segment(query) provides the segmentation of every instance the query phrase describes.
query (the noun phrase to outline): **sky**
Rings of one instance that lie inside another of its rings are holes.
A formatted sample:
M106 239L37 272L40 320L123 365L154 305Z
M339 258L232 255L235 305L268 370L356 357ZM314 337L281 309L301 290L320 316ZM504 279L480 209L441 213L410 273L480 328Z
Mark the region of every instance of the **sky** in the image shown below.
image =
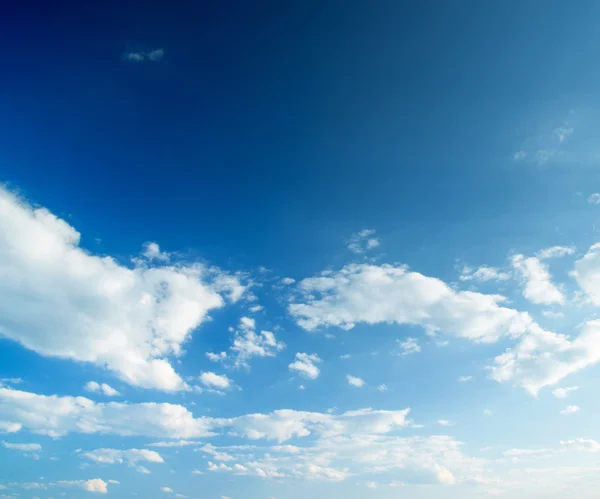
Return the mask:
M600 354L600 92L600 3L589 1L422 2L288 1L250 2L71 3L7 6L0 21L0 247L0 498L286 499L344 497L351 499L595 498L600 481L599 372Z

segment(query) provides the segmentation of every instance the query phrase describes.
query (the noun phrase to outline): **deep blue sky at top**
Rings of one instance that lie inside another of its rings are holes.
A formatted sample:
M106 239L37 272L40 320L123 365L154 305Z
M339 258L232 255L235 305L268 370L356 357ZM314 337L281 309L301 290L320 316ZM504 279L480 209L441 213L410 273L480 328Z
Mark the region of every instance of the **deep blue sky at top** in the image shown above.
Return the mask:
M0 117L0 176L61 216L72 214L71 223L84 233L83 246L94 247L93 237L102 237L101 250L124 258L137 251L142 241L156 240L167 250L191 249L221 266L231 261L246 267L268 264L287 273L309 274L332 262L331 253L351 231L372 226L387 238L391 257L430 272L449 268L455 255L449 251L439 270L432 256L442 245L462 252L475 231L482 240L493 233L499 257L510 249L501 242L525 239L533 227L551 235L560 215L572 208L572 192L586 187L590 174L553 170L540 177L538 169L513 165L511 158L524 136L536 132L540 124L561 118L599 88L600 4L593 2L526 1L491 2L305 1L208 2L71 2L58 5L17 2L5 7L0 24ZM161 47L166 51L163 62L136 64L120 60L126 50L149 50Z

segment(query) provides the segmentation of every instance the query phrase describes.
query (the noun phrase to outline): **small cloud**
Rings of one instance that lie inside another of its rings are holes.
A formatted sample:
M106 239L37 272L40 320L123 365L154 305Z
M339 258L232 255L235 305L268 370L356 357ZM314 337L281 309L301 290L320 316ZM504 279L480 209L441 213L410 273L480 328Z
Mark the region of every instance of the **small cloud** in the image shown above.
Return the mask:
M256 305L249 308L249 311L255 313L262 311L264 308L264 307L260 305Z
M374 489L376 489L378 485L376 482L371 482L373 481L369 482L368 482L365 484L367 488Z
M156 62L161 61L164 57L164 50L161 48L149 51L136 51L126 52L122 55L124 60L137 63L147 61L151 61Z
M594 193L590 195L589 195L587 199L587 203L592 204L596 205L600 204L600 193Z
M505 281L511 278L511 274L501 271L495 267L491 267L483 265L474 270L469 267L465 266L459 278L462 281L471 281L471 280L479 282L496 281Z
M338 358L342 359L347 360L345 359L349 359L353 356L350 354L343 354Z
M348 242L347 247L349 250L356 254L363 254L379 246L381 241L375 237L373 237L376 231L373 229L366 229L359 232L352 234Z
M377 390L380 392L385 392L389 390L389 389L386 384L381 384L377 386Z
M438 419L438 424L440 424L442 426L453 426L454 424L455 423L449 420L445 420L441 419L439 421Z
M524 151L518 151L514 153L513 158L515 161L519 161L524 159L527 157L527 153Z
M163 492L167 493L171 493L174 491L171 488L167 487L162 487L159 489Z
M322 361L317 354L296 353L296 360L288 365L290 371L297 371L302 376L309 379L314 379L318 378L320 371L316 364L321 363Z
M567 255L571 255L575 253L576 248L571 246L567 247L563 246L552 246L554 247L547 248L540 251L536 254L537 258L541 260L545 259L554 258L559 258Z
M559 413L562 415L572 414L580 412L580 407L576 405L570 405L568 406Z
M573 134L574 128L560 127L555 129L553 133L558 139L560 143L564 142L569 136Z
M208 359L213 362L217 362L226 360L228 356L226 352L215 353L211 352L208 352L205 354Z
M407 355L417 353L421 351L421 347L418 344L416 339L412 337L408 337L405 341L396 340L398 344L399 344L403 351L402 351L401 355Z
M457 379L458 382L460 383L464 383L469 381L473 379L473 376L459 376Z
M285 277L281 279L281 284L286 285L291 285L295 283L296 282L293 278Z
M355 387L362 387L365 385L365 381L361 378L350 375L346 375L347 380L348 384L349 384Z
M107 384L104 383L100 384L94 381L90 381L84 386L84 390L93 393L101 393L107 396L117 396L121 394L118 391Z
M483 414L486 416L491 417L493 415L493 411L490 409L487 408L483 410Z
M541 312L543 316L552 319L564 319L565 316L564 313L545 310Z
M143 247L142 255L149 261L158 260L156 261L168 262L170 258L169 254L165 252L161 252L160 247L156 242L146 242Z
M219 389L229 389L231 386L231 380L225 375L218 375L212 372L202 372L199 378L202 384L208 388Z
M579 386L574 386L570 387L567 387L554 389L552 392L553 396L557 398L562 399L567 398L568 394L572 392L578 390Z

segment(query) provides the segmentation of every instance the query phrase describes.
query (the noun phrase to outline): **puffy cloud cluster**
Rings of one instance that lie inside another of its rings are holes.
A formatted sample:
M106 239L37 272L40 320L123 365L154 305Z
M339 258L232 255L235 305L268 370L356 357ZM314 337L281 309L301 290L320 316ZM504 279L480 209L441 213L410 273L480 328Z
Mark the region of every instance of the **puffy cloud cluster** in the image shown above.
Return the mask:
M182 354L182 346L196 328L206 320L210 311L223 306L225 302L220 292L231 298L239 298L241 286L236 278L202 265L167 265L158 246L146 245L146 258L138 259L134 268L122 265L109 256L95 255L79 246L80 235L73 227L44 208L36 208L0 186L0 335L42 355L93 363L109 369L125 382L141 387L173 391L185 389L186 385L167 358ZM154 261L165 265L153 266Z
M551 280L551 276L546 265L538 258L534 257L527 258L522 255L515 255L512 259L513 268L519 273L524 283L523 296L528 300L536 304L564 304L566 299L563 293Z
M295 361L289 364L289 370L296 371L302 376L309 379L314 379L318 378L320 371L319 367L316 364L321 362L320 357L316 354L297 353L295 357Z
M144 449L131 449L125 450L105 448L95 450L87 451L81 454L84 458L98 463L105 464L126 463L137 468L139 472L150 473L144 466L137 466L138 462L159 463L164 463L163 458L155 451Z

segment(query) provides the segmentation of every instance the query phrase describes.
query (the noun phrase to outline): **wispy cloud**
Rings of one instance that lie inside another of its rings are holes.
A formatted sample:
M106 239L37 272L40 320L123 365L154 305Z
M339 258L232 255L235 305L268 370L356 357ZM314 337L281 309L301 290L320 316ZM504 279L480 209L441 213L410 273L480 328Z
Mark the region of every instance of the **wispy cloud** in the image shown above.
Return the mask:
M150 51L132 51L126 52L122 55L124 60L137 63L147 61L158 62L164 59L164 51L162 48L158 48Z

